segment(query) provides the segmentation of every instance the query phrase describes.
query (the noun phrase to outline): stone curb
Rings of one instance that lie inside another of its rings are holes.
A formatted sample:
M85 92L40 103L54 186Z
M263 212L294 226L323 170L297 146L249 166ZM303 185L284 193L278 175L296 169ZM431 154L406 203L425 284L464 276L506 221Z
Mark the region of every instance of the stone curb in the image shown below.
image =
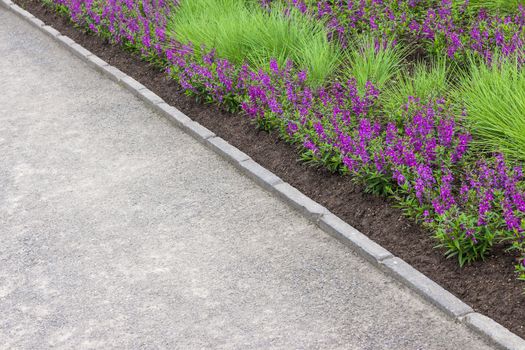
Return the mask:
M501 325L490 318L478 313L470 313L461 319L461 321L482 335L499 348L503 350L524 350L525 348L524 340Z
M250 158L248 155L241 151L237 148L231 145L223 139L219 137L213 137L206 140L206 145L218 154L222 156L232 163L238 168L240 163L249 160Z
M63 41L64 44L74 43L74 41L68 37L62 36L61 35L57 30L52 27L48 25L45 25L39 28L39 29L46 34L53 38L56 37L60 37L61 41Z
M39 27L42 31L48 35L53 38L55 38L59 36L63 36L64 35L60 35L60 32L51 26L46 25L42 27ZM71 41L67 46L68 50L72 50L70 48L75 42L72 38Z
M128 90L134 95L137 97L141 96L140 95L139 91L147 89L146 88L146 87L131 77L129 76L124 76L119 82L119 84L123 86Z
M525 350L525 341L492 319L474 312L470 307L401 259L393 256L390 252L371 240L322 206L254 161L247 155L198 123L193 121L177 109L165 103L160 97L132 78L104 61L67 37L62 35L53 28L36 19L33 15L14 4L9 0L0 0L0 5L10 10L63 45L74 54L92 67L123 86L173 123L212 150L232 163L242 172L268 191L276 193L280 198L317 224L324 231L351 247L363 257L397 279L459 322L463 323L502 349L513 350Z
M76 56L89 63L89 61L87 60L92 54L91 52L83 47L77 43L76 43L69 45L69 47L70 51L76 55Z
M450 316L456 319L474 312L472 308L453 295L449 292L401 259L397 257L391 257L381 262L384 269L399 280L410 286L414 290L428 301L437 306Z
M192 120L176 108L164 102L155 105L155 109L160 113L167 119L176 126L180 128L184 129L186 125L192 122Z
M159 104L164 102L164 100L159 96L150 90L146 88L137 91L137 96L142 100L147 103L150 107L154 107Z
M60 42L69 50L70 50L70 46L74 45L75 41L70 38L66 36L61 35L60 33L53 28L48 26L44 26L43 28L47 34L49 34L52 38L56 38L56 40ZM55 35L53 31L56 31L57 35Z
M387 250L379 245L332 213L329 213L322 216L319 222L319 225L323 230L358 252L358 253L377 266L379 266L383 260L393 257L393 255Z
M305 195L300 191L286 182L282 182L277 184L273 186L273 190L282 200L290 205L317 224L322 215L330 213L327 209L321 205Z
M31 17L30 19L32 23L38 27L39 29L44 26L45 26L45 23L39 19L35 17Z
M118 83L127 76L127 75L115 67L110 65L106 65L108 66L105 66L102 72L106 74L113 81ZM95 56L90 56L93 57Z
M0 6L3 7L8 8L12 5L13 5L12 1L10 0L0 0Z
M239 163L239 169L246 175L253 180L260 186L266 190L272 192L274 191L276 185L283 183L283 180L273 173L267 169L263 167L258 163L251 159L249 159Z
M110 65L107 65L109 64L97 56L96 55L92 55L88 57L87 62L91 67L95 69L101 73L105 73L106 72L105 68Z
M148 103L154 107L152 108L164 116L170 122L192 136L198 141L217 152L217 148L212 148L212 145L206 141L216 136L213 132L194 121L176 108L162 101L157 103ZM224 150L221 155L225 156L228 154L228 150ZM141 95L146 97L146 94Z
M31 18L34 17L32 14L13 3L11 1L8 5L7 1L4 5L5 6L17 15L23 19L27 19L26 20Z
M214 133L197 122L191 121L191 122L184 124L183 129L185 131L198 141L206 145L210 144L205 141L211 138L216 136ZM225 155L228 153L226 151L222 153ZM209 147L213 150L215 149L213 148Z

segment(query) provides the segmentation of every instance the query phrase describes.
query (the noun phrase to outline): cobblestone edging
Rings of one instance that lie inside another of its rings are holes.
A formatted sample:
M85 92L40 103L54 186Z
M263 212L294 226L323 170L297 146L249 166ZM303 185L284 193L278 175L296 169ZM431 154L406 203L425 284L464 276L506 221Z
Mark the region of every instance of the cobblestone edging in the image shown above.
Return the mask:
M164 102L161 98L134 79L104 61L68 37L62 35L55 29L38 19L9 0L0 0L0 5L8 9L60 43L90 66L126 88L136 96L145 102L175 125L234 165L238 170L252 179L260 186L276 195L282 200L296 209L326 232L344 243L373 264L416 292L428 301L435 305L458 322L462 323L483 336L501 349L512 350L525 350L525 340L521 338L490 318L475 312L472 308L407 263L379 245L316 202L257 163L246 154L198 123L194 121L174 107Z

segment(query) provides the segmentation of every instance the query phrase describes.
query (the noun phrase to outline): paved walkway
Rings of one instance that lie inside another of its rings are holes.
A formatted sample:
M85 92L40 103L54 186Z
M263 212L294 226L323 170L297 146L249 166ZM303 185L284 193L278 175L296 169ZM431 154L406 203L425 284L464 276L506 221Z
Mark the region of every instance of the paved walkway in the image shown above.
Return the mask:
M489 349L479 337L445 317L441 312L363 260L236 171L229 164L162 119L127 91L97 73L39 32L0 7L0 349L304 349Z

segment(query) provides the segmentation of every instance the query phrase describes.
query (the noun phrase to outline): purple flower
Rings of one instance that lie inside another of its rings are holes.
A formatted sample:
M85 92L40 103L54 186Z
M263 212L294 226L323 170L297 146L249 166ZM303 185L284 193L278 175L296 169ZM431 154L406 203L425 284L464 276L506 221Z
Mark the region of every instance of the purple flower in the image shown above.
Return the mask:
M315 154L316 154L320 151L319 150L315 144L307 137L304 142L303 145L305 148L311 151Z

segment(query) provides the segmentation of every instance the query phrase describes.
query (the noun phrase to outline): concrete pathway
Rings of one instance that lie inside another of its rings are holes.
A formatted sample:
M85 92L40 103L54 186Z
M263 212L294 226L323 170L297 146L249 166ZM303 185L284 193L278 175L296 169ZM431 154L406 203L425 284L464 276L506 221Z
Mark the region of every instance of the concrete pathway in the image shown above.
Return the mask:
M363 260L236 171L230 165L155 114L131 94L93 70L33 28L0 7L0 349L375 349L490 349L480 338Z

